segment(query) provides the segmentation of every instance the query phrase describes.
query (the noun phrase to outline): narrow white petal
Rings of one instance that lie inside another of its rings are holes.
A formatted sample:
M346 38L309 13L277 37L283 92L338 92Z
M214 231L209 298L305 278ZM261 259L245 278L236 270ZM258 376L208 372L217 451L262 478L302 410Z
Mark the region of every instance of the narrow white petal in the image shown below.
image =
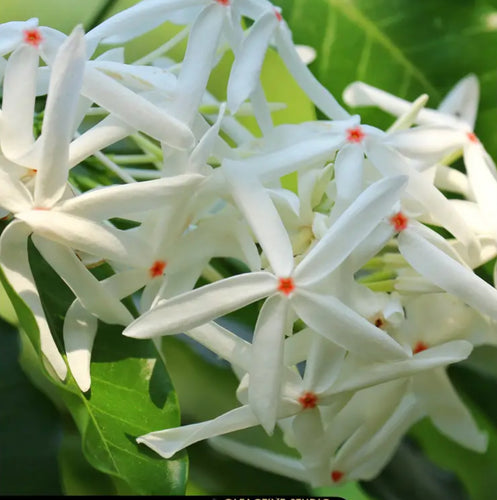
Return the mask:
M146 260L148 253L145 243L139 242L128 232L118 230L110 226L104 226L95 222L76 216L53 210L33 210L16 214L17 218L24 221L31 227L33 231L49 239L77 250L81 250L91 254L96 257L124 262Z
M296 365L302 361L306 360L314 338L316 337L315 333L309 328L305 328L285 339L285 344L284 355L285 365L289 366Z
M340 379L327 393L329 396L348 392L357 391L392 380L412 376L464 360L468 357L472 350L472 345L468 342L464 340L455 340L425 350L408 359L386 363L369 364L365 365L363 369L355 367L352 372L345 369Z
M204 94L211 71L214 64L217 49L222 29L226 16L226 6L213 2L208 4L198 15L191 29L186 52L181 65L181 70L178 76L178 95L173 105L176 115L187 123L191 123Z
M283 176L313 164L322 165L333 158L333 154L344 141L343 134L338 134L319 137L302 141L297 141L297 144L283 147L278 149L277 151L254 156L250 158L232 162L233 165L237 165L241 169L245 169L256 175L264 182L278 179Z
M402 255L413 268L428 280L443 289L459 298L477 310L492 317L497 320L497 290L480 278L469 269L455 260L408 228L398 236L399 249Z
M67 284L86 309L107 323L126 325L132 321L133 317L117 297L109 293L76 256L73 251L64 246L45 239L35 234L32 240L44 258Z
M277 18L273 12L271 11L263 15L252 25L241 44L236 54L234 63L231 69L227 92L228 98L228 106L231 112L235 114L242 102L246 100L255 89L260 80L260 74L270 39L278 22Z
M422 126L400 131L389 134L385 144L392 146L398 151L407 156L415 158L431 157L437 157L441 159L444 155L460 148L464 145L467 139L464 132L447 127L439 126Z
M215 123L209 128L191 154L187 172L196 173L203 173L209 157L214 150L216 142L219 140L219 132L225 112L226 106L224 102L220 107L218 116Z
M259 314L254 334L251 363L249 374L249 387L248 394L250 407L267 433L272 434L276 423L277 411L280 398L282 374L283 370L283 349L288 310L288 300L278 295L266 300Z
M274 127L270 108L261 82L259 80L256 84L251 96L251 102L255 118L262 135L266 136L271 133Z
M55 59L52 69L41 135L39 139L40 145L38 163L34 166L38 169L35 185L34 199L37 206L49 207L59 200L65 190L68 172L69 146L72 136L86 59L84 34L81 28L77 27L60 48Z
M14 159L23 155L32 147L34 142L33 129L33 120L36 86L36 80L39 58L39 54L37 48L26 45L22 45L10 57L6 66L3 87L2 113L0 123L0 143L3 155L10 159Z
M367 480L372 479L377 476L383 467L389 462L397 448L400 440L412 425L423 417L423 415L413 396L407 395L400 403L393 413L393 414L356 455L355 461L359 463L353 467L353 471L351 479L355 478Z
M473 74L469 74L458 82L445 97L438 107L440 112L449 114L463 121L473 130L478 109L479 95L479 85L478 78Z
M32 231L27 225L20 221L14 221L7 226L0 238L0 259L3 271L16 292L31 310L34 316L39 330L41 350L50 365L60 379L64 380L67 373L67 366L58 349L48 325L30 267L28 257L27 240Z
M392 95L382 90L361 82L354 82L345 89L343 94L343 98L346 103L351 106L376 106L386 112L395 116L399 116L408 113L413 103ZM416 118L416 123L430 125L449 125L456 126L461 122L439 111L431 109L421 109Z
M64 341L68 364L72 374L79 388L84 392L89 391L91 384L90 369L91 353L98 326L98 320L83 307L77 298L71 305L66 313L64 321L63 331Z
M466 199L473 199L473 198L469 184L468 177L463 173L453 168L443 165L437 165L434 183L440 189L462 194Z
M465 261L461 257L454 249L450 241L441 236L440 234L423 224L415 220L411 220L408 225L410 233L415 234L419 237L422 238L439 249L450 257L464 265L466 265Z
M307 409L294 416L292 423L292 429L294 433L296 448L302 456L303 461L309 463L310 459L314 462L318 456L322 462L325 458L320 456L323 452L323 448L322 443L324 435L323 423L321 417L320 412L318 408Z
M272 274L265 272L258 272L238 275L210 284L175 297L166 301L144 314L125 329L123 335L138 338L151 338L157 336L184 332L274 293L277 287L277 280Z
M8 212L16 213L28 210L32 207L33 203L31 194L20 179L16 179L8 173L6 172L7 168L3 168L0 165L0 207L5 208Z
M338 441L339 448L336 452L333 468L337 470L353 471L355 463L362 455L362 451L368 444L374 436L389 420L404 397L407 387L406 381L399 380L371 388L367 391L356 394L349 404L334 423L335 428L341 425L349 428L343 445ZM382 401L382 405L376 405L375 401ZM345 419L352 422L348 423Z
M362 82L357 81L348 85L343 92L343 99L348 105L353 107L364 106L376 106L385 111L395 116L399 116L409 111L411 104L410 102L395 96L387 92Z
M199 423L154 432L138 437L137 442L146 445L164 458L169 458L179 451L194 443L210 438L254 426L258 424L257 418L253 414L251 410L248 406L242 406L226 413L214 419Z
M36 28L38 25L38 18L32 18L26 21L15 21L4 23L0 25L0 56L3 56L14 50L23 41L23 31Z
M136 269L130 269L122 271L103 280L100 283L110 295L120 300L121 300L127 297L141 288L148 282L151 280L149 269L143 268L138 268Z
M290 31L285 25L281 25L275 34L276 40L276 45L279 53L295 80L319 109L330 118L339 120L348 118L350 116L345 109L341 107L329 91L323 86L318 81L307 67L301 60L298 52L293 43Z
M342 368L342 365L347 351L328 339L320 335L314 335L306 362L303 383L304 390L311 390L315 393L320 393L325 391L334 384Z
M150 0L146 2L141 2L110 17L88 32L87 37L91 40L95 39L100 40L107 44L122 44L136 37L153 29L168 20L172 13L176 10L196 5L205 3L205 0Z
M464 160L470 185L475 198L481 209L485 217L492 225L492 229L497 229L497 202L496 198L497 192L497 178L495 165L491 159L480 144L470 144L464 150Z
M340 150L337 156L334 164L335 178L337 190L337 198L331 216L335 220L360 194L364 184L363 172L364 154L362 148L356 145L348 145Z
M239 461L270 472L304 482L308 482L308 474L301 462L295 458L269 451L266 449L248 445L230 439L217 437L209 440L209 444L215 449Z
M144 132L154 138L178 149L188 149L194 145L194 137L190 129L182 122L171 115L165 110L158 107L143 97L133 92L103 73L87 65L82 90L83 95L87 97L110 112L133 128Z
M183 197L189 198L205 177L195 174L183 175L129 184L107 186L88 191L83 194L66 201L57 208L65 213L97 220L102 220L114 217L121 217L138 212L145 211L167 206L169 197L173 201L179 201Z
M388 176L403 174L407 175L409 179L406 189L406 193L414 199L419 201L438 224L446 228L458 239L472 251L478 252L474 233L464 220L452 207L450 203L440 191L419 172L409 165L399 153L393 150L378 144L370 144L368 147L367 155L374 165L383 175Z
M408 358L408 356L401 346L385 332L377 328L357 313L349 308L335 297L321 295L307 291L297 289L291 299L292 305L298 315L307 325L326 338L357 355L373 361L390 361Z
M281 277L289 277L293 268L293 252L289 236L273 203L270 198L268 193L256 177L244 169L233 167L226 161L223 166L225 175L232 188L232 195L248 222L252 230L255 234L267 257L275 274Z
M251 344L244 340L225 328L214 322L210 322L189 330L184 333L206 347L217 355L233 364L238 366L248 372L250 365L250 358Z
M348 264L353 271L357 271L379 252L384 248L387 243L392 237L394 232L392 226L389 222L385 221L379 224L368 236L366 240L365 240L352 251L348 259Z
M415 377L413 388L424 409L440 432L465 447L481 453L487 449L488 437L486 433L479 430L472 416L454 389L444 369L438 369L425 374L420 374Z
M299 284L307 285L321 279L338 267L348 256L377 226L392 210L406 184L407 176L395 176L378 181L367 188L357 198L334 223L319 242L310 251L296 268L294 275Z
M71 142L69 149L69 167L73 167L88 157L110 145L115 143L133 133L135 129L111 114L89 130L88 130Z

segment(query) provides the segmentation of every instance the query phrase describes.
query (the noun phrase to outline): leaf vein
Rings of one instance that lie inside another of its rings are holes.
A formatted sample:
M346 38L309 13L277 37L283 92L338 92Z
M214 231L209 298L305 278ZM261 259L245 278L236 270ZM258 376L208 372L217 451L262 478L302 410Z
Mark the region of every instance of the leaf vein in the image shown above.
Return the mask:
M381 46L383 46L392 56L395 59L421 83L431 95L440 98L440 94L418 67L415 66L405 55L402 51L385 33L381 31L373 21L369 18L350 0L325 0L331 5L359 27Z

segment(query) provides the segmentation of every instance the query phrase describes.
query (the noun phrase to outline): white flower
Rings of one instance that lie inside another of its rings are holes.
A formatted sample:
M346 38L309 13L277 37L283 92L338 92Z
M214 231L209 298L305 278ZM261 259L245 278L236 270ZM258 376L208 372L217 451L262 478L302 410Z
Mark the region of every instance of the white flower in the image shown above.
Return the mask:
M131 253L138 258L146 246L130 234L98 222L110 217L152 208L158 205L168 193L179 193L175 188L194 186L204 178L192 175L129 185L108 187L73 198L68 196L67 185L69 147L79 94L83 79L85 59L83 31L77 27L73 33L62 45L53 64L42 132L37 144L34 180L31 192L20 178L13 177L7 172L8 164L0 170L0 204L18 219L9 225L3 233L0 242L0 259L7 277L19 294L35 312L40 328L42 349L60 377L64 379L66 368L49 332L30 269L27 254L27 238L34 232L33 240L42 254L68 284L84 306L106 322L126 324L133 318L119 300L105 290L84 266L70 248L82 250L96 257L126 261Z
M284 347L285 365L282 390L278 406L278 422L285 434L287 445L297 448L303 458L297 468L303 467L302 480L319 485L330 484L332 476L337 483L347 472L347 479L366 478L360 474L354 475L351 457L361 467L365 463L376 464L375 472L383 465L383 453L392 453L399 439L409 426L423 415L422 410L414 408L414 399L410 397L409 412L400 411L404 416L391 416L391 410L405 397L407 385L404 378L430 372L434 369L465 359L472 348L466 341L457 341L426 350L410 359L381 363L372 363L355 356L309 329L305 329L286 339ZM257 425L259 421L247 404L247 394L250 388L251 345L214 322L188 330L187 335L230 362L238 374L244 374L236 395L243 405L212 420L164 430L154 431L137 439L138 443L144 443L164 458L169 458L182 449L196 442ZM356 438L354 447L348 446L347 452L335 453L346 438L355 435L355 431L361 431L362 443L358 448ZM307 361L303 379L293 367L303 359ZM331 473L339 467L347 466L339 478ZM388 421L376 438L370 439ZM366 414L364 408L371 408ZM375 404L368 403L370 398Z
M354 248L368 235L391 208L404 184L404 178L393 178L380 181L367 189L330 229L317 245L294 267L292 248L286 231L267 193L253 176L235 168L226 172L233 194L259 241L272 268L272 272L262 271L232 277L178 296L159 304L156 308L145 314L125 329L124 334L132 337L145 338L182 332L262 298L268 297L260 313L254 335L249 398L251 407L267 431L271 432L274 426L281 379L283 338L291 325L292 314L296 314L315 330L353 352L366 353L369 359L388 360L406 357L405 352L387 335L350 309L335 297L319 290L319 281L337 268ZM336 325L329 330L329 323Z

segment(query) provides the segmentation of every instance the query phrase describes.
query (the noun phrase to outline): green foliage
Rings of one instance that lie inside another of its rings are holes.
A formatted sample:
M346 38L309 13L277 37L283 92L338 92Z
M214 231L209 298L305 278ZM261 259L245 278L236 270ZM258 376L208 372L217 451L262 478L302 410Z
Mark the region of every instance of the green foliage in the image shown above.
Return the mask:
M136 444L135 439L141 434L179 424L179 415L176 397L163 363L152 342L129 339L121 335L122 327L100 324L93 352L92 377L92 390L86 394L81 393L70 373L65 383L53 380L47 391L52 398L71 415L82 437L82 454L94 468L110 476L113 481L106 480L101 483L119 492L146 494L184 494L186 478L186 455L182 454L173 460L165 461L146 448ZM61 338L64 314L73 299L72 293L42 258L33 245L30 245L30 261L50 327L56 338ZM19 315L20 322L35 347L34 356L25 355L23 366L40 387L47 389L47 381L40 382L41 378L48 376L39 362L38 347L38 331L31 314L22 301L6 283L6 289ZM94 477L99 475L88 467L77 468L72 465L82 458L66 435L62 453L65 464L61 471L64 476L62 484L78 492L78 474ZM27 453L32 453L32 448L26 444L23 448ZM44 432L44 428L38 428L40 434Z
M17 362L19 351L19 337L15 328L0 319L0 399L2 403L0 407L0 466L2 477L0 484L0 495L36 495L42 492L48 495L61 495L59 475L57 469L57 451L60 439L60 423L56 407L39 391L33 386Z
M424 92L430 96L429 106L436 107L446 92L461 78L470 73L477 74L481 84L481 101L477 123L477 133L491 154L497 154L497 143L494 120L496 104L497 72L495 68L494 48L497 44L497 3L492 0L458 1L437 0L428 2L403 0L274 0L283 10L283 15L292 29L295 42L309 45L317 49L317 58L310 67L319 80L340 100L343 89L352 81L360 80L412 101ZM375 110L354 108L351 112L360 112L364 122L386 126L393 119Z

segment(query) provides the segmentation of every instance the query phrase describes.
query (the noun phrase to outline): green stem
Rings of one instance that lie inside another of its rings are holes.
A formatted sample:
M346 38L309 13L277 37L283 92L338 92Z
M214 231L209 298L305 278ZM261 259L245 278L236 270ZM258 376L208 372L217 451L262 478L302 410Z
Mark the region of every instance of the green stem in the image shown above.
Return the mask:
M394 279L390 279L392 280L388 280L368 283L364 283L364 285L368 287L369 289L373 291L386 292L391 292L395 290L395 286L396 280Z
M363 284L366 284L390 280L395 277L395 273L389 270L382 270L367 275L359 279L358 281Z
M103 21L108 13L117 2L117 0L107 0L90 22L87 27L85 31L89 31L94 28Z

